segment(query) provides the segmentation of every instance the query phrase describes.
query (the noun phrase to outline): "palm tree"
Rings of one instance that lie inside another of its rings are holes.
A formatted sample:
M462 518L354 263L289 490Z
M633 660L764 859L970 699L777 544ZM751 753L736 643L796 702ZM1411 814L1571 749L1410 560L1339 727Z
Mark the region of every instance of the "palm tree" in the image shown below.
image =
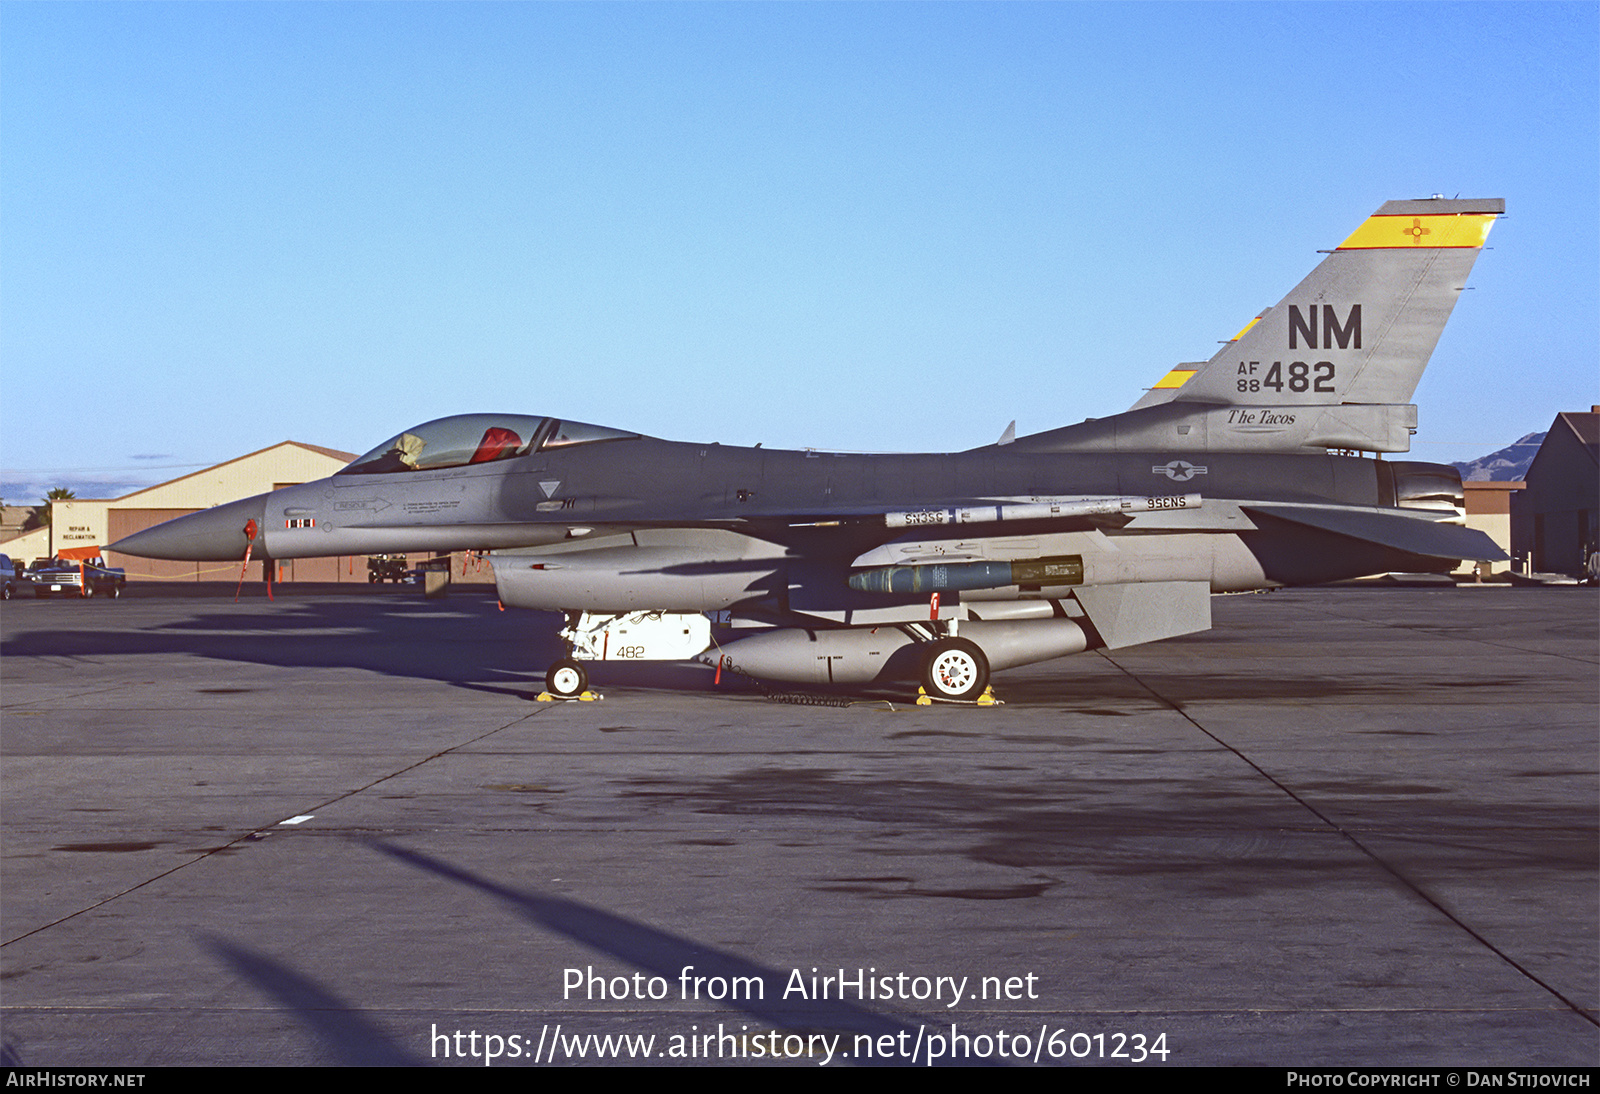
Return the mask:
M75 492L66 488L57 487L50 490L44 500L44 505L42 513L42 523L52 528L49 537L49 549L53 558L55 553L54 542L54 534L52 520L54 503L59 500L70 500L76 498Z
M75 492L66 488L58 487L50 490L43 500L43 508L41 516L41 523L47 526L51 524L52 518L53 503L58 500L72 500L76 498Z

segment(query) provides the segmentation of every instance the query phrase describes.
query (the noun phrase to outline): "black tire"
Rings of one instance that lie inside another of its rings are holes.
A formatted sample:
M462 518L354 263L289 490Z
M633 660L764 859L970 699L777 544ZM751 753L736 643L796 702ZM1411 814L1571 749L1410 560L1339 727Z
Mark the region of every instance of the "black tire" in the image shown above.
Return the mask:
M587 674L581 663L570 658L564 658L551 665L546 675L546 689L551 695L565 699L575 698L587 690L588 685Z
M87 582L82 586L83 590L82 595L86 598L96 596L95 585L91 582Z
M14 587L7 582L0 591L3 595L4 601L9 601L14 596Z
M119 598L121 594L121 587L112 583L106 590L106 596L111 599Z
M974 642L960 638L944 638L929 644L923 658L922 680L924 689L928 695L938 699L961 701L973 701L983 694L989 683L990 671L986 656Z

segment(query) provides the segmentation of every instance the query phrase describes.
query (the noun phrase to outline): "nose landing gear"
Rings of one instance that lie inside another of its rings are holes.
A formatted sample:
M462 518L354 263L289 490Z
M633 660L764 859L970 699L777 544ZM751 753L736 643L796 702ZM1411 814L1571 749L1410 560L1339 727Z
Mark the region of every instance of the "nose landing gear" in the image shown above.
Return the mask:
M550 666L546 675L546 690L554 699L579 699L588 688L587 674L581 663L569 657L559 660Z

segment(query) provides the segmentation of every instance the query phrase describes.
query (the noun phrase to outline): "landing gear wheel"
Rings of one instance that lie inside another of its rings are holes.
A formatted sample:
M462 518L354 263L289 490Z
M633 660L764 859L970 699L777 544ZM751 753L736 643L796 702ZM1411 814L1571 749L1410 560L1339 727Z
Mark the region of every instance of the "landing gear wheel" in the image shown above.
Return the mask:
M546 677L546 688L551 695L564 699L577 698L587 689L588 684L586 671L578 661L568 658L556 662L548 669Z
M926 693L934 698L958 701L972 701L982 695L988 685L990 672L986 657L976 643L960 638L944 638L929 644L923 663L922 680Z

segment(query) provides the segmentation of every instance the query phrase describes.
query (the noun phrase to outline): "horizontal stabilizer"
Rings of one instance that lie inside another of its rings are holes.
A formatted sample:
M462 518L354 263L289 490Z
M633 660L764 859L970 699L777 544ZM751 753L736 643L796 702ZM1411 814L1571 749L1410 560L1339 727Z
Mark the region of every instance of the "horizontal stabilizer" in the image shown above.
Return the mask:
M1244 505L1246 511L1278 518L1309 527L1421 556L1452 560L1503 561L1508 557L1485 532L1455 524L1415 517L1393 510L1260 503Z

